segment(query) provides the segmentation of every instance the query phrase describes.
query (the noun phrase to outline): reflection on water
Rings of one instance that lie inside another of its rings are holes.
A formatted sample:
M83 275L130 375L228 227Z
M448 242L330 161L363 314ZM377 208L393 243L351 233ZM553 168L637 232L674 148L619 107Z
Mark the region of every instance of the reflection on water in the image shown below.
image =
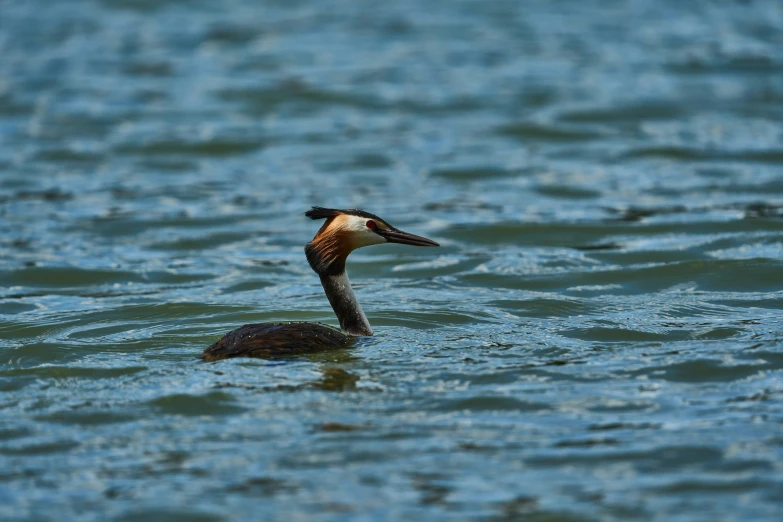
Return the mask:
M480 520L777 520L781 486L783 246L783 6L772 0L707 4L643 0L603 2L398 2L382 5L339 0L282 2L117 0L50 2L0 2L0 484L0 520L54 520L439 519ZM311 205L364 208L441 243L439 250L385 246L359 251L349 259L349 274L377 335L345 350L281 361L229 360L207 365L196 357L223 333L244 323L270 321L337 322L301 249L318 228L302 215Z

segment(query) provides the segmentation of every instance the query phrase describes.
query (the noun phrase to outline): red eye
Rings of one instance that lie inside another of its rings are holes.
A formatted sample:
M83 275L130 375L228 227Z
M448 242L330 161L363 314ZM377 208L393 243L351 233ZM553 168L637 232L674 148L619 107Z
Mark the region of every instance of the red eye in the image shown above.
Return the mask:
M376 229L377 227L376 223L374 221L370 220L366 222L366 224L367 228L372 229Z

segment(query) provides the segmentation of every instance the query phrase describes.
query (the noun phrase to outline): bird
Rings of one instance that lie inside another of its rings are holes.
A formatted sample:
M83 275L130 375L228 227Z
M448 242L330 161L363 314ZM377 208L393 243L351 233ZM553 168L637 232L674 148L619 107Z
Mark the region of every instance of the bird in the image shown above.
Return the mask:
M399 230L377 215L358 209L337 209L314 206L304 214L312 220L326 220L313 238L305 247L305 256L311 268L319 277L325 293L340 323L340 329L319 323L299 322L288 322L247 324L226 334L202 353L201 358L206 361L214 361L235 357L256 357L274 359L289 357L305 353L312 353L349 346L358 337L373 336L373 331L354 293L346 272L346 259L352 251L367 246L390 243L418 246L436 247L440 245L435 241Z

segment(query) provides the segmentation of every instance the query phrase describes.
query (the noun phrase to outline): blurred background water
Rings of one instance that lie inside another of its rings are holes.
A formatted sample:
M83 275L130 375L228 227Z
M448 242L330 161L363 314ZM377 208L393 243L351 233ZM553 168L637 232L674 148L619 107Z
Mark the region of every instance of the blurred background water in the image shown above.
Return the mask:
M777 0L717 1L631 0L581 1L414 1L0 0L0 519L5 520L594 520L779 520L783 498L783 355L781 348L783 273L783 4ZM385 246L358 251L349 260L348 271L377 335L343 351L286 361L240 360L203 364L195 357L223 333L244 323L277 320L337 322L301 249L319 227L302 216L310 205L366 208L401 228L442 242L440 250Z

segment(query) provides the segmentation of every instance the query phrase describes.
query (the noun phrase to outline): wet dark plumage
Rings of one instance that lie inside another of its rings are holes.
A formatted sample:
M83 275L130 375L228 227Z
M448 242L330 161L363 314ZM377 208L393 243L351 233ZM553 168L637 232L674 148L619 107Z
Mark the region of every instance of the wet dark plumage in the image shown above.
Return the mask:
M307 353L311 353L349 346L356 338L345 334L335 328L317 323L262 323L258 324L247 324L225 335L206 350L200 357L206 361L213 361L231 357L255 357L271 359L282 358Z

